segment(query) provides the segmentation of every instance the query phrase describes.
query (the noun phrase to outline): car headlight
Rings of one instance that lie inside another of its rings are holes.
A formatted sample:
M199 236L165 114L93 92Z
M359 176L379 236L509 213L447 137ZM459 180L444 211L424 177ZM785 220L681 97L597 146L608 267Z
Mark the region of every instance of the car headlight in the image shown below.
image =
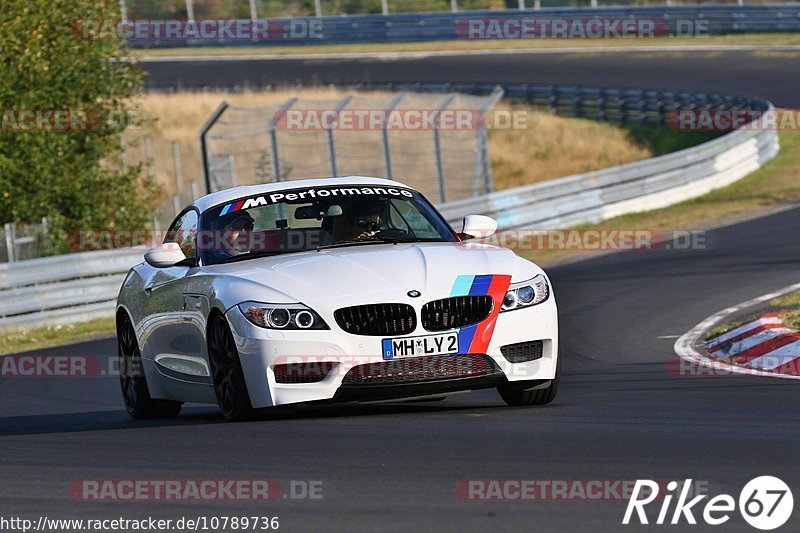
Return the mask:
M543 275L538 275L531 280L524 282L513 284L506 294L501 307L501 312L528 307L544 302L549 297L550 291L549 285L546 279Z
M301 304L269 304L249 301L239 304L239 308L246 318L255 325L269 329L290 330L325 330L330 329L323 319L313 310Z

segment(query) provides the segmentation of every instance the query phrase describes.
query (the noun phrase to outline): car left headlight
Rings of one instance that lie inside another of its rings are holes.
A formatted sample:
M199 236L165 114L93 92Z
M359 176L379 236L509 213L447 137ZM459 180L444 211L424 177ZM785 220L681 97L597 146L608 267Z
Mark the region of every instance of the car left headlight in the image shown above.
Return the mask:
M323 319L313 310L303 304L271 304L249 301L241 303L238 307L247 319L253 324L263 328L283 330L326 330L330 329Z
M524 308L539 304L547 300L550 294L550 288L546 278L541 274L528 281L512 284L505 296L501 308L501 312Z

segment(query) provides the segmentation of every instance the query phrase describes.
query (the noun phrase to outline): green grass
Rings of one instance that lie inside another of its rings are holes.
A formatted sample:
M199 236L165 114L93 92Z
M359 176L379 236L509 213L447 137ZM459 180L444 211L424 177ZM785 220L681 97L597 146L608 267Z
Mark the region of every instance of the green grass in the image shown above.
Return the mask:
M40 349L114 335L115 327L114 318L102 318L82 323L69 325L27 329L0 329L0 355L7 355Z
M448 40L444 41L397 43L369 43L322 45L298 45L206 47L195 47L132 49L130 54L135 57L149 56L244 55L281 55L391 52L391 53L440 51L567 48L574 47L594 47L598 48L644 46L709 46L742 45L781 46L800 45L800 33L756 33L752 34L737 34L700 37L664 38L571 39Z

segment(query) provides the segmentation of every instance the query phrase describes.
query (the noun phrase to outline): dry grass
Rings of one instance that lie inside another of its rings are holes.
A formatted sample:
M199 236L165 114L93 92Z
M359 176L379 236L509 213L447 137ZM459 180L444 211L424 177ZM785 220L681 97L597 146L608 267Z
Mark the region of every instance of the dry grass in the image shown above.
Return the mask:
M521 129L495 129L490 132L489 146L496 189L503 189L616 165L653 156L650 150L631 141L624 130L612 125L586 120L556 117L529 107L501 103L496 109L513 111L524 117ZM348 92L332 88L285 90L264 92L145 94L138 103L146 122L143 128L127 133L126 138L130 144L126 159L132 164L145 160L143 137L148 134L153 140L153 172L157 182L162 185L165 199L176 192L176 182L172 151L172 141L177 142L180 152L184 188L191 180L197 180L202 187L198 133L202 125L223 99L237 106L259 106L276 105L293 96L330 102L339 99ZM418 136L405 134L407 147L419 149ZM402 165L409 161L398 160L397 178L403 180ZM365 142L359 152L363 155L369 152L370 147ZM378 144L374 160L381 161ZM419 154L412 162L418 164L423 156Z

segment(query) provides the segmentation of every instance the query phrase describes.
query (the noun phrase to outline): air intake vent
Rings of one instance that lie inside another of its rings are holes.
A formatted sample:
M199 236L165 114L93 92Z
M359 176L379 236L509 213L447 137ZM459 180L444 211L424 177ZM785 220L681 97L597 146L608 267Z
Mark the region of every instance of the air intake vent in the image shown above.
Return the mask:
M441 331L468 326L482 321L488 317L492 310L493 300L491 296L461 296L432 301L422 307L422 327L428 331Z
M374 336L394 336L411 334L416 328L416 315L413 307L406 304L396 303L392 304L373 304L356 306L339 309L333 313L337 324L345 331L352 334Z
M543 354L543 341L538 340L502 346L500 349L504 357L511 363L519 363L533 361L541 358Z
M384 385L410 383L487 376L496 373L497 369L493 361L488 356L477 354L467 355L431 356L398 359L389 361L359 365L352 368L348 371L343 380L342 385Z

